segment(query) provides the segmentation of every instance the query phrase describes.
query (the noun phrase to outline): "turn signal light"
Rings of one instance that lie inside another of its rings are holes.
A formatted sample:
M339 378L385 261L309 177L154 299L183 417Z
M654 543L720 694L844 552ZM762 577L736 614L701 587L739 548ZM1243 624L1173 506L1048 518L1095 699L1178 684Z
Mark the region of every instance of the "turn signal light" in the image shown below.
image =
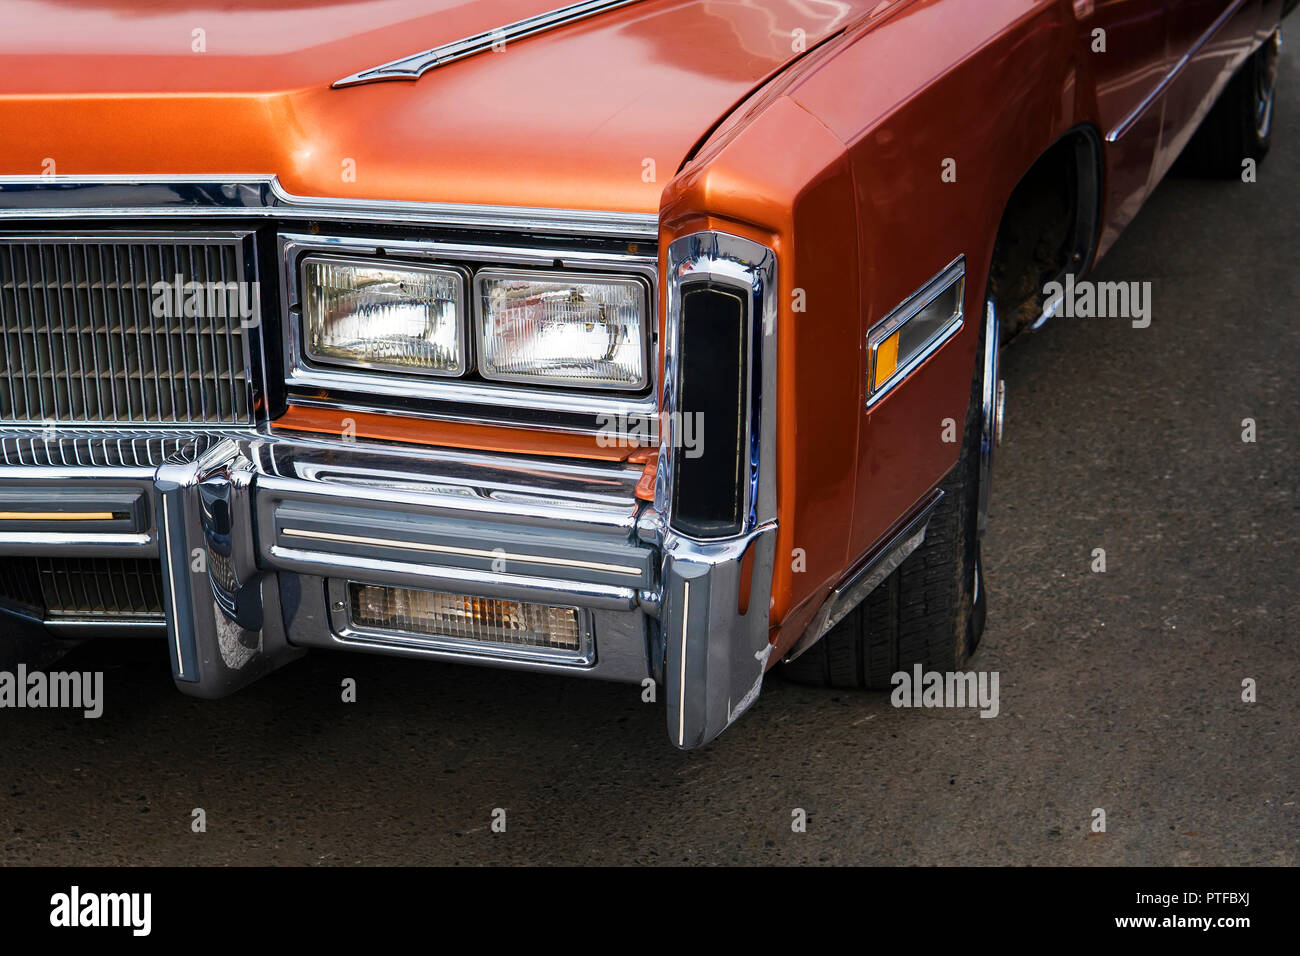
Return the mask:
M406 636L430 638L429 646L476 645L563 652L568 656L583 654L586 637L580 613L576 608L545 605L420 589L381 586L348 582L352 627Z

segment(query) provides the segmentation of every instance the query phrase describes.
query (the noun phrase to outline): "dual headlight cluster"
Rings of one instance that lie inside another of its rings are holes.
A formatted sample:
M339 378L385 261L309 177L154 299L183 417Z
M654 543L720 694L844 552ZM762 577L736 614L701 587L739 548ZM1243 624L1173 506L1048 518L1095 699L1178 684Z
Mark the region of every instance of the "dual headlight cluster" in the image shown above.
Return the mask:
M465 269L380 260L371 261L310 255L301 261L303 338L307 357L319 364L428 376L459 377L475 371L486 380L556 386L637 391L648 386L648 297L645 285L635 278L589 274L486 268L472 273Z

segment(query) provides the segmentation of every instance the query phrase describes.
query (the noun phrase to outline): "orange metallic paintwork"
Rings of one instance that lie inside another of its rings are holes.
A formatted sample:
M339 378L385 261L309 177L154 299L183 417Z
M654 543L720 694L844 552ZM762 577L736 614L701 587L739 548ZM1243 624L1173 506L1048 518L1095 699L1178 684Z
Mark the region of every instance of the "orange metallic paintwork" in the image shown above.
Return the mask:
M33 175L51 158L60 174L203 175L274 173L296 195L583 208L661 213L660 247L697 228L717 228L771 245L779 261L778 480L779 539L771 611L779 659L841 574L952 467L958 446L941 440L943 419L965 415L993 240L1009 193L1038 156L1070 128L1088 127L1102 139L1142 102L1230 0L863 0L816 6L793 0L651 0L428 73L422 80L331 90L328 83L344 74L558 5L559 0L243 3L236 9L172 12L151 3L84 0L0 1L0 174ZM1281 0L1248 0L1123 138L1104 145L1099 257L1138 210L1232 70L1275 25ZM967 257L966 326L871 411L864 409L866 329L960 253ZM594 458L628 458L586 437L354 412L360 437ZM338 433L342 413L296 405L276 427ZM205 27L207 53L190 52L192 28ZM1108 53L1088 51L1096 27L1107 30ZM944 159L956 160L956 183L939 176ZM790 40L795 28L806 31L806 56ZM339 175L348 158L356 163L354 181ZM807 309L794 312L795 290L802 290Z
M655 212L664 186L700 137L756 84L794 57L792 30L804 29L810 46L854 18L867 0L821 6L785 0L760 4L706 0L649 0L432 71L419 80L330 89L330 82L355 71L561 5L563 0L374 0L367 2L240 3L198 12L127 0L0 0L0 129L22 133L0 137L0 175L40 175L44 158L54 159L58 174L277 174L286 190L299 195ZM205 28L206 53L191 53L191 30ZM344 160L354 161L355 179L342 176Z
M1182 50L1166 48L1164 7L1156 0L1099 3L1081 21L1070 2L987 0L978 4L919 0L882 5L870 21L823 46L741 107L665 192L662 227L669 238L708 222L714 225L759 224L780 256L781 315L778 435L780 522L773 596L775 659L796 640L833 583L948 472L957 458L958 443L943 441L945 420L965 421L992 247L1003 210L1015 185L1044 151L1073 127L1091 127L1099 141L1150 93ZM865 411L866 330L959 255L967 256L966 323L961 332L869 412ZM1164 107L1149 111L1119 143L1104 146L1099 256L1146 198L1159 176L1150 129L1159 124ZM1249 47L1237 43L1214 77L1193 93L1202 112ZM1099 23L1135 49L1110 60L1091 53L1092 30ZM1219 35L1232 36L1257 20L1247 3ZM796 314L788 307L796 287L808 295L808 313ZM956 160L957 181L945 182L939 173L946 159ZM1184 140L1197 114L1189 112L1178 129ZM1166 95L1177 96L1190 81L1180 77ZM829 187L832 199L819 208L815 198Z
M349 434L356 438L451 447L476 450L616 461L631 459L635 449L601 446L593 435L554 433L518 428L480 425L292 404L273 424L278 429L336 436Z

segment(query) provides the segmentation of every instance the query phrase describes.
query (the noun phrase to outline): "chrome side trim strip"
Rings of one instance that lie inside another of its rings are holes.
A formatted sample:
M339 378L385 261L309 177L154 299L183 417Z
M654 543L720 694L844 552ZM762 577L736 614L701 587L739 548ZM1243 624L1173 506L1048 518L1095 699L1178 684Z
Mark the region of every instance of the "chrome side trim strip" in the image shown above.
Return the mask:
M343 77L332 84L333 89L374 82L397 80L416 81L427 71L494 48L503 49L507 43L548 31L633 3L638 0L586 0L447 43Z
M1119 124L1106 135L1106 142L1114 143L1126 135L1151 106L1162 96L1195 56L1223 26L1245 4L1246 0L1232 0L1232 2L1211 25L1181 57L1156 86Z
M655 240L658 232L658 214L474 204L297 196L284 189L274 174L228 176L138 175L0 176L0 220L66 218L73 210L78 218L254 217L305 220L342 220L386 224L420 224L560 235L591 235L632 240Z
M923 543L932 512L943 496L943 491L937 490L930 494L913 516L900 529L871 551L844 583L833 589L799 639L787 653L783 660L788 663L801 656L864 600Z

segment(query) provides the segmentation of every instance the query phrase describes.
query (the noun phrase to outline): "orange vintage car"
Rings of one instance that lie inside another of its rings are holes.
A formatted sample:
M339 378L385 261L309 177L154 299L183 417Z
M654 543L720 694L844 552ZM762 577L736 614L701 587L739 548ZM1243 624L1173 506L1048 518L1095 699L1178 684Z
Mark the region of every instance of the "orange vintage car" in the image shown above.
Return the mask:
M200 698L226 695L315 647L629 681L665 705L669 738L681 749L708 743L754 703L770 668L833 686L885 688L898 670L960 671L979 643L986 614L979 556L1002 406L998 346L1059 310L1176 160L1220 176L1250 175L1269 147L1282 0L697 0L261 2L214 6L105 0L0 0L0 597L7 659L40 667L73 641L143 631L164 636L177 688Z

